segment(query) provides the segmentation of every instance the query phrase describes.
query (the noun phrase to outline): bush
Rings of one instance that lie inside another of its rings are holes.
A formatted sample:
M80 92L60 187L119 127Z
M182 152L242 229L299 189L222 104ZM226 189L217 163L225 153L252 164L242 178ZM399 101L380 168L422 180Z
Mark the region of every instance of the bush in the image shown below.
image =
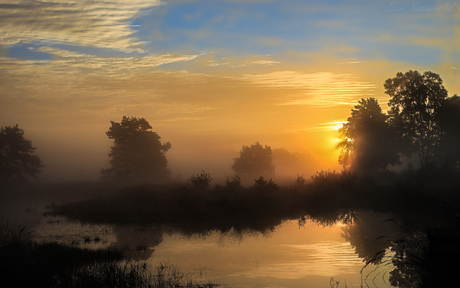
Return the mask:
M190 181L194 186L194 187L200 191L203 191L208 189L210 185L209 185L213 178L212 179L209 173L206 173L202 170L201 174L193 175L187 180Z

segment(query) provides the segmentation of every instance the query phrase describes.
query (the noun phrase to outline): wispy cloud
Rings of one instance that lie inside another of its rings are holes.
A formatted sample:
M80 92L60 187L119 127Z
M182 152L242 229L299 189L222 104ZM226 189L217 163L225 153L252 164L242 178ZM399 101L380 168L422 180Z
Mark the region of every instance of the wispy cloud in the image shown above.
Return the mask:
M40 47L35 50L49 54L54 57L53 60L23 60L4 57L0 59L0 69L7 67L11 69L10 73L24 71L19 67L34 66L33 70L46 67L48 73L55 71L62 73L69 73L84 72L88 74L108 75L112 74L117 75L128 73L144 68L152 68L168 64L179 62L185 62L193 60L203 54L187 55L173 54L151 55L140 57L102 57L60 49L53 47Z
M0 45L7 45L36 42L47 42L106 48L129 52L134 51L142 51L142 43L134 37L134 31L130 28L129 23L141 10L160 5L160 0L80 0L76 1L70 0L53 1L49 0L39 1L27 0L19 1L7 0L0 3Z
M251 64L266 65L270 65L282 63L278 61L268 60L258 60L260 61L255 61L251 62Z
M341 62L336 63L336 65L344 65L359 64L364 62L359 60L354 59L354 60L351 61Z
M332 121L318 124L318 125L305 128L306 131L336 131L340 129L346 121L336 120L338 121Z
M226 66L232 68L245 67L251 65L258 65L265 66L278 64L282 63L278 61L264 59L262 60L256 60L252 61L245 59L234 59L228 60L230 59L223 59L217 60L213 59L208 61L208 66L216 67L217 66Z
M291 93L287 94L283 99L280 99L280 105L315 105L324 106L351 105L355 102L356 98L363 97L370 97L374 96L375 84L368 82L359 80L351 74L338 74L330 72L304 73L293 71L280 71L264 74L252 75L244 75L243 78L256 84L276 88L291 89Z
M164 124L183 121L188 124L204 117L206 113L215 109L213 103L207 103L182 95L184 90L190 91L189 87L201 79L200 75L194 75L184 72L152 71L148 73L138 72L133 68L131 74L115 73L108 75L101 73L90 74L81 72L85 70L74 65L64 64L78 57L68 59L45 61L18 60L10 59L8 61L0 59L0 101L0 114L2 119L14 119L19 122L32 119L56 123L66 118L72 127L81 122L73 120L77 118L86 123L90 123L97 118L105 119L127 115L151 116L158 123ZM125 67L136 67L131 63L124 63ZM99 65L96 59L94 66ZM102 69L110 71L107 67Z

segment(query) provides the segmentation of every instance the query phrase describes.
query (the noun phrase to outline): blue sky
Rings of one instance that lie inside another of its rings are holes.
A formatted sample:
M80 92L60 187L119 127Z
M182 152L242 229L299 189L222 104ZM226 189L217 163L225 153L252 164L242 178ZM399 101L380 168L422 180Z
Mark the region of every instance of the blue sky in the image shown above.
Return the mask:
M244 56L248 54L264 55L268 54L280 57L288 51L319 52L333 45L350 47L350 51L337 52L338 56L354 58L370 59L374 57L384 57L391 61L407 61L415 63L436 64L445 47L441 45L426 45L418 43L413 39L436 39L452 42L456 35L455 27L459 26L458 11L460 6L457 2L421 1L378 1L265 1L167 1L160 3L154 0L149 6L147 1L140 1L138 11L133 11L122 25L131 30L128 36L134 42L141 43L142 53L134 53L129 47L105 45L102 50L98 41L83 43L78 41L78 30L85 27L75 27L72 32L76 39L70 42L65 36L57 40L47 39L45 31L37 31L33 37L18 40L14 45L5 45L8 57L23 59L47 59L45 55L26 48L48 46L59 47L67 44L69 49L99 55L113 55L124 51L125 56L166 53L199 53L213 51L222 51L234 56ZM33 27L36 16L32 13L29 25ZM94 23L99 25L95 19L87 19L90 24ZM62 25L79 25L70 21ZM8 13L7 8L3 8L4 15ZM110 10L105 15L101 12L101 18L106 17ZM43 13L44 22L48 15ZM108 34L112 31L101 31ZM25 31L15 31L19 34Z

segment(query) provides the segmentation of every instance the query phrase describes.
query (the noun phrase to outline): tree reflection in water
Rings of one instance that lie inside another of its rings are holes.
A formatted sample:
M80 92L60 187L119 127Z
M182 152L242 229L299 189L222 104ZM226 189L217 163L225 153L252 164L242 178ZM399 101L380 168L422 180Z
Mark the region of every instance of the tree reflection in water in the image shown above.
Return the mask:
M455 262L448 257L448 252L435 257L433 245L427 238L428 229L457 229L459 224L458 218L438 203L453 203L458 200L451 187L457 187L457 177L452 177L452 184L442 191L436 188L442 187L427 180L432 178L420 174L405 176L405 181L389 186L381 185L368 179L360 179L349 173L318 173L311 184L295 187L262 189L258 186L234 189L224 186L218 186L206 191L198 191L185 186L169 187L159 187L141 186L122 190L117 194L102 198L54 206L51 214L60 215L87 223L104 223L121 226L134 224L143 227L156 227L147 237L145 246L141 241L135 242L135 250L151 249L144 256L153 253L152 249L160 243L167 227L171 225L184 236L203 235L214 232L242 235L249 233L263 234L274 230L285 221L298 219L300 225L308 220L326 226L341 223L344 237L354 248L357 255L363 259L363 265L375 264L388 269L381 273L389 273L390 283L402 287L437 287L430 284L442 280L446 283L454 283L455 271L448 267L460 268ZM133 233L120 230L120 235ZM433 263L444 268L436 270ZM122 236L118 245L124 246ZM399 221L385 221L389 219L398 219ZM436 246L442 246L444 240ZM448 265L439 265L448 261ZM454 241L454 247L459 241Z
M365 263L365 267L372 264L382 269L377 272L377 268L373 270L373 275L363 275L365 281L380 276L384 278L386 273L390 274L388 280L391 285L399 288L432 287L460 287L460 279L456 276L460 267L458 259L460 255L460 234L457 229L428 229L421 223L398 222L388 214L380 214L369 211L360 211L355 222L349 223L342 227L342 235L352 246L358 255Z

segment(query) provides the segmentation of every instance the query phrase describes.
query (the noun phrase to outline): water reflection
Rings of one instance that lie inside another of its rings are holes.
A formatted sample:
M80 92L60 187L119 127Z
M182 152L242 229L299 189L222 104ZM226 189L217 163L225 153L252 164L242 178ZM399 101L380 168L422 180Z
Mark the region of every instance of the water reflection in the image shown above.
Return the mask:
M115 243L111 245L112 248L116 248L127 252L129 257L139 260L145 260L150 258L153 254L155 250L155 247L159 245L163 240L163 236L164 232L161 227L152 227L140 226L142 227L123 225L125 226L113 225L113 231L117 239Z
M351 244L351 245L355 250L357 255L366 262L373 260L377 263L380 263L384 255L380 252L385 250L390 247L391 241L389 241L389 236L394 234L398 228L391 222L386 220L393 218L391 214L378 214L372 211L366 210L368 211L360 211L359 216L354 222L348 223L342 227L342 237Z
M164 241L156 249L151 261L155 264L165 261L178 264L181 270L194 273L203 272L202 280L229 285L245 285L245 287L265 287L269 284L290 287L305 287L306 283L314 287L322 287L332 277L346 279L350 283L360 284L360 271L363 265L348 243L341 236L341 226L323 227L310 221L300 228L297 221L287 221L268 234L239 235L237 239L216 231L209 234L205 237L192 237L185 239L178 234L164 235Z
M297 218L292 215L281 217L277 215L263 215L264 217L244 217L224 219L211 219L198 224L193 222L175 225L140 223L136 224L92 221L80 222L78 220L70 221L63 217L44 217L39 225L33 227L36 242L55 242L79 247L96 249L106 247L116 248L126 251L131 259L146 260L154 265L166 262L178 265L181 270L192 274L204 281L234 285L244 285L250 287L263 287L269 284L290 287L305 287L307 282L311 287L328 287L329 279L341 280L342 286L346 280L349 288L352 284L373 287L389 287L389 283L402 287L408 287L431 273L429 269L416 270L408 261L412 252L406 247L416 247L415 243L422 243L421 247L428 251L428 244L425 231L429 227L451 227L446 221L420 216L421 221L415 221L416 215L412 213L406 217L389 213L376 213L370 210L358 211L344 209L307 215ZM30 210L24 209L24 213L31 215ZM399 222L387 219L404 219ZM453 271L445 267L444 271ZM414 253L414 257L421 255Z
M72 243L72 237L80 237L80 247L96 247L93 239L99 236L101 241L96 244L126 250L131 259L148 260L153 267L166 263L177 265L181 271L195 276L198 281L232 285L243 285L247 287L265 287L269 284L290 287L315 287L325 287L331 277L338 280L346 281L350 285L361 285L363 281L361 271L368 257L372 257L373 252L386 246L379 247L372 239L389 232L385 224L381 225L386 216L365 211L354 214L357 221L344 223L340 221L330 225L324 225L307 218L300 222L298 219L286 220L275 226L269 225L263 230L247 229L211 229L198 225L148 225L84 224L73 221L67 221L62 218L46 217L37 231L36 237L40 237L44 242L47 234L49 241L68 239L63 243ZM388 279L377 279L380 287L388 287L385 283ZM365 277L376 267L364 271ZM81 235L92 240L86 244Z

